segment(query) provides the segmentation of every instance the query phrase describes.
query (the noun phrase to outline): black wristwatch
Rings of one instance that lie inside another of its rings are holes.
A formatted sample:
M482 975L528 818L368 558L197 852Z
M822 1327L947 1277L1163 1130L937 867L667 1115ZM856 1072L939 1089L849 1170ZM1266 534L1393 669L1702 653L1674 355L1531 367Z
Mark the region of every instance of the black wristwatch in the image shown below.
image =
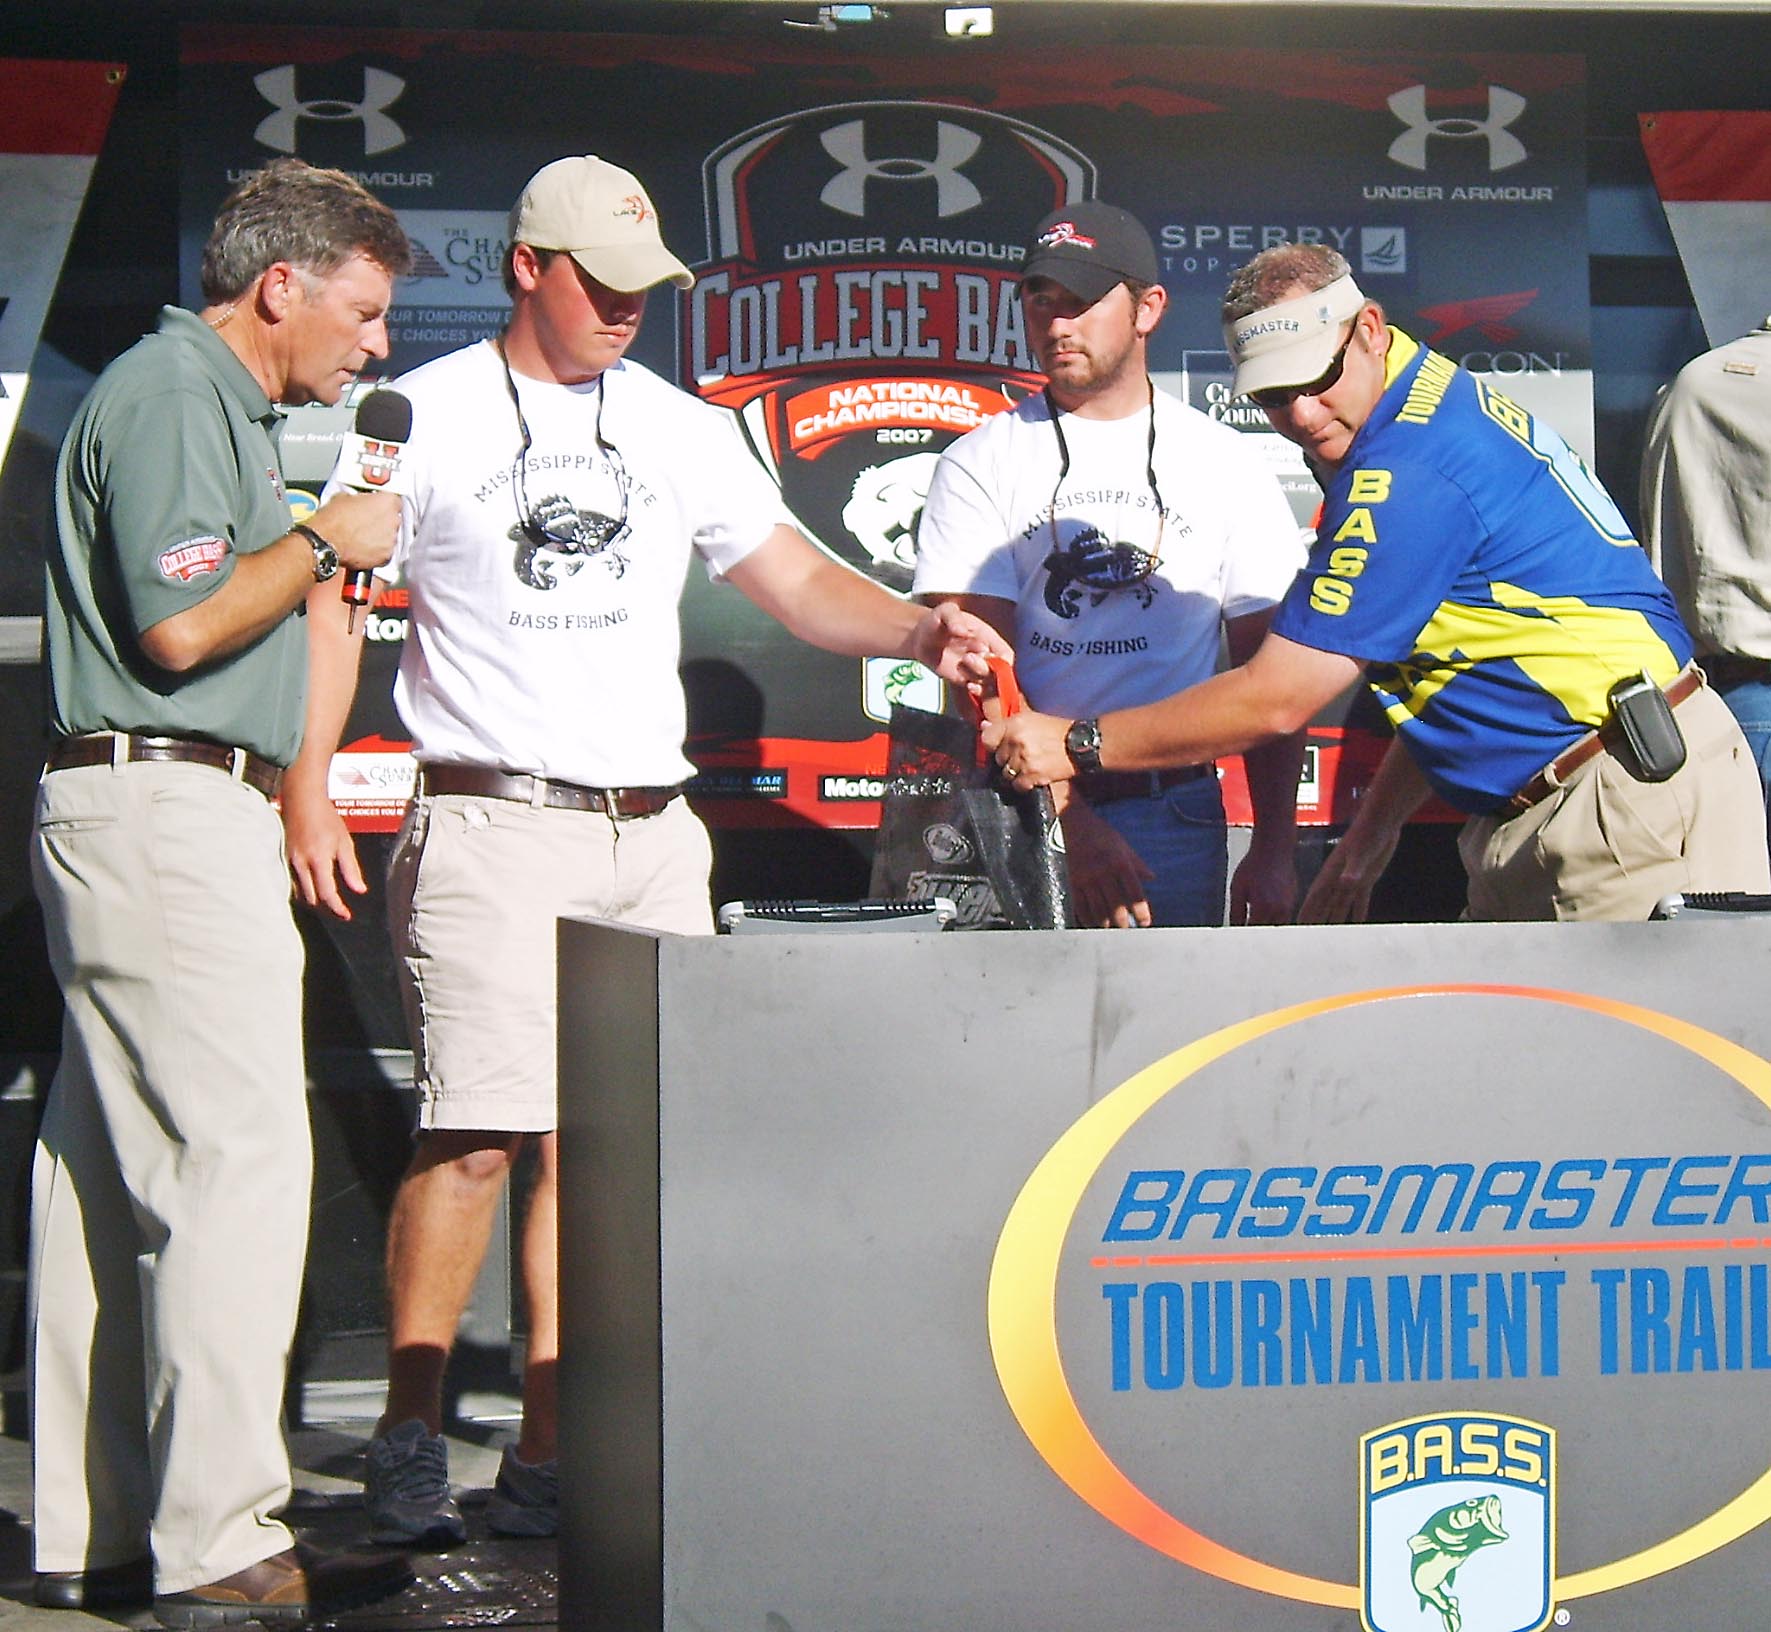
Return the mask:
M1068 729L1065 736L1066 751L1079 773L1089 773L1101 770L1102 735L1098 718L1091 717L1075 721Z
M338 572L340 563L336 549L316 530L307 524L298 522L292 525L290 531L305 538L312 546L314 579L318 583L326 582Z

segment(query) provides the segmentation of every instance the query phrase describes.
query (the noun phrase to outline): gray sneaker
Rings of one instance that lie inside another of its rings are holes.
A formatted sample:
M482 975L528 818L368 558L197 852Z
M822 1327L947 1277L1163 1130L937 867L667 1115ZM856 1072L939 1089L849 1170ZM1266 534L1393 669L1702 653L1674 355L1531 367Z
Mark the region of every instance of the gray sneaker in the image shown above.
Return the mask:
M493 1534L510 1537L551 1537L558 1533L558 1471L556 1458L532 1465L520 1461L513 1446L505 1446L487 1509L488 1525Z
M369 1518L370 1538L375 1543L439 1550L458 1544L466 1538L463 1515L451 1493L448 1479L447 1444L442 1436L429 1434L421 1420L413 1419L370 1441L366 1454L364 1505Z

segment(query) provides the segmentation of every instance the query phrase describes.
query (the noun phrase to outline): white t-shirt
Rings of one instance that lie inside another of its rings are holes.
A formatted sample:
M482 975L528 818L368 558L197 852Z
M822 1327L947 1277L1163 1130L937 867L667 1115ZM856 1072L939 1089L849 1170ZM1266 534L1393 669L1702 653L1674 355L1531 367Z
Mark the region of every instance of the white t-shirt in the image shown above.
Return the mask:
M941 455L918 527L916 594L976 594L1014 601L1017 677L1034 706L1078 717L1155 701L1204 680L1217 669L1221 623L1277 605L1305 560L1305 544L1276 479L1241 436L1160 390L1155 395L1154 471L1162 502L1161 529L1149 478L1150 410L1112 421L1059 416L1070 465L1060 484L1060 443L1043 395L1031 397L953 442Z
M686 710L679 674L681 593L692 548L716 577L743 559L790 516L772 482L744 448L729 416L673 387L642 365L625 360L588 385L562 386L514 376L531 439L522 481L529 515L547 520L564 544L537 547L523 536L515 471L522 436L499 355L490 342L481 342L421 366L396 382L414 407L406 456L413 484L394 564L410 592L410 620L394 697L420 762L466 762L598 786L670 786L693 774L682 748ZM612 462L597 446L599 406L602 439L616 451Z

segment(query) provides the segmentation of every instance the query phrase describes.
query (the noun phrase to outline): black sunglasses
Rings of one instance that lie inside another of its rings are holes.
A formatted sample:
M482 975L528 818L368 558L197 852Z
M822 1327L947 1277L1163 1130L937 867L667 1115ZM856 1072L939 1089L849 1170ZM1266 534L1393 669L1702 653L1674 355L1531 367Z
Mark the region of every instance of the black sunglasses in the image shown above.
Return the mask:
M1305 396L1318 396L1332 389L1339 381L1343 373L1345 356L1358 327L1356 319L1325 371L1315 380L1301 385L1267 388L1253 391L1247 394L1255 404L1265 409L1280 409L1290 406L1297 398Z

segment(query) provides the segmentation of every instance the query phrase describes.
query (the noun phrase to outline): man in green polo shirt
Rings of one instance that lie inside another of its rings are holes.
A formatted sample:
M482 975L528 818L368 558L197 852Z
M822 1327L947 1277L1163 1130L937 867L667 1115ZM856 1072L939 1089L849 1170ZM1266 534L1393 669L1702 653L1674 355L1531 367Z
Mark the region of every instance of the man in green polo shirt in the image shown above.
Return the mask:
M48 1097L32 1181L31 1352L37 1601L49 1607L102 1609L149 1601L167 1626L306 1617L396 1590L411 1578L403 1561L313 1554L274 1515L292 1489L280 1414L306 1246L311 1157L300 1027L302 961L272 796L301 739L306 687L305 632L294 616L319 579L385 562L397 537L398 498L346 493L292 528L276 443L277 403L335 402L370 357L385 357L392 278L410 268L410 248L393 213L345 175L282 159L249 177L225 201L203 255L203 310L165 309L156 330L103 372L66 435L57 474L57 537L48 551L46 624L54 733L37 801L32 871L66 1008L60 1066Z

